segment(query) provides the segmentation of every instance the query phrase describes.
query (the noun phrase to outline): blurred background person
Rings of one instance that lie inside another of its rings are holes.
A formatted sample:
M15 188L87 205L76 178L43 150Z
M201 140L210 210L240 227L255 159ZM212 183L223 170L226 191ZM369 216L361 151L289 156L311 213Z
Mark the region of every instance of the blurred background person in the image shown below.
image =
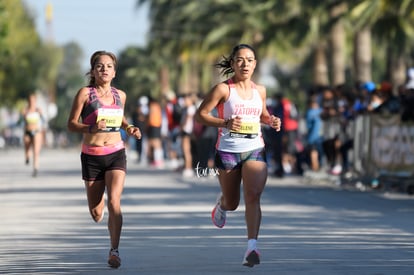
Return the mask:
M199 168L203 169L208 168L213 169L214 165L215 145L217 140L218 130L216 127L208 126L200 123L194 120L194 127L193 132L194 140L195 148L196 146L195 155L193 161L193 166ZM212 110L212 116L218 116L216 108ZM196 105L197 109L202 101L199 101ZM200 95L197 99L201 99Z
M322 122L321 115L322 111L319 104L318 100L317 95L311 95L309 99L307 112L305 116L306 124L306 143L308 156L308 160L309 166L312 171L319 171L320 167L321 167L323 154L322 143L323 138L321 134L322 130Z
M280 94L280 103L282 107L283 112L282 127L283 131L282 142L282 166L285 173L289 174L293 172L301 173L301 171L294 170L298 167L297 159L296 157L299 152L297 147L298 137L298 130L299 124L298 120L299 116L297 109L295 105L291 100L284 96Z
M180 123L182 115L182 107L178 103L178 99L174 91L170 90L164 94L165 105L163 103L163 107L167 123L167 128L168 132L163 142L164 142L163 149L164 147L166 157L168 160L168 164L169 168L175 170L179 168L179 158L181 150L180 137Z
M26 165L29 165L31 156L33 158L33 171L32 176L36 177L38 172L39 166L39 157L44 138L44 129L43 129L45 121L41 109L37 105L37 99L36 94L33 93L28 96L27 105L23 111L22 116L22 120L24 124L24 138L23 136L24 145L25 161Z
M149 97L148 113L147 122L147 129L146 133L148 142L147 143L147 154L148 162L151 167L158 168L164 168L163 148L162 150L161 134L162 116L161 104L157 100L152 97Z
M374 113L387 115L385 114L399 114L401 110L401 104L398 98L393 93L393 89L392 84L386 81L383 81L378 87L377 92L381 102L373 111Z
M137 161L139 164L142 160L143 152L143 148L144 138L146 134L146 124L148 113L148 97L144 96L141 96L138 100L136 108L132 114L132 120L134 125L136 126L140 129L142 129L142 138L140 139L136 139L135 142L135 150L137 154Z
M184 105L183 114L181 122L181 145L184 161L184 165L182 173L183 177L193 177L194 175L193 165L192 148L192 135L194 127L194 116L196 112L196 107L194 101L194 97L192 93L182 95Z

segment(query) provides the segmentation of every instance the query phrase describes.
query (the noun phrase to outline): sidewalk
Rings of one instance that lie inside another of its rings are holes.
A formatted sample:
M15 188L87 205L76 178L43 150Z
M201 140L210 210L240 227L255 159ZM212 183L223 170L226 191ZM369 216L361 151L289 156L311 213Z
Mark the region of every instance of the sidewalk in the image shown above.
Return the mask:
M339 190L321 185L309 185L294 177L281 180L270 178L264 194L262 203L263 217L259 246L262 256L262 264L249 269L240 264L246 247L246 239L243 201L237 211L230 213L225 229L217 229L211 224L210 213L219 190L216 177L183 179L180 174L163 170L153 170L142 167L129 160L127 178L122 203L124 222L120 248L122 266L117 270L109 269L106 264L109 242L106 225L107 214L103 223L97 224L92 221L88 212L80 170L79 151L72 150L43 150L41 157L41 167L37 178L31 178L31 168L24 165L23 151L19 150L0 151L0 202L2 213L0 232L0 274L185 274L401 274L411 274L414 267L414 234L412 218L414 211L413 201L407 201L396 229L385 225L376 227L384 222L381 217L377 217L374 208L358 212L352 209L342 209L348 204L345 197L350 196L355 205L361 208L372 200L376 202L376 198L357 192L340 194ZM375 234L363 240L363 232ZM384 257L383 253L392 253L391 257ZM339 211L344 219L338 219ZM394 208L396 202L390 202Z

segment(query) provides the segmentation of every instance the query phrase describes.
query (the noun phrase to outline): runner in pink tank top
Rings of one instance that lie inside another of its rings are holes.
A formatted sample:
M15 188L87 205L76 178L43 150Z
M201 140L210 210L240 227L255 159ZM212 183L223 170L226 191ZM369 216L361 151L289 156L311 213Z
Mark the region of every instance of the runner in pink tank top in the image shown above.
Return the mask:
M113 268L118 268L121 264L118 248L120 240L122 224L121 199L125 178L126 166L126 156L125 147L120 132L121 127L128 135L140 139L142 135L139 128L129 124L124 115L124 109L126 98L125 92L111 87L111 82L115 76L116 58L114 54L106 51L97 51L91 56L90 63L91 67L89 73L90 78L89 85L80 89L74 99L68 121L68 130L83 134L81 158L82 170L82 177L84 181L88 201L89 211L94 221L99 222L104 219L105 191L107 191L108 226L110 238L110 248L108 258L108 265Z
M226 221L227 211L235 211L239 205L241 184L243 181L243 190L245 205L245 217L247 229L247 248L241 264L250 267L260 263L260 254L257 247L257 241L261 220L260 198L267 179L267 167L264 146L261 129L261 124L267 124L279 132L281 122L279 118L270 116L266 108L266 90L264 86L255 84L250 80L256 67L256 51L250 46L243 43L233 48L232 53L215 66L222 70L223 75L231 75L231 78L214 86L210 92L205 98L198 109L196 115L197 121L208 126L218 127L219 129L215 162L219 173L218 177L221 189L212 213L213 224L222 229ZM211 111L217 107L218 117L212 116Z

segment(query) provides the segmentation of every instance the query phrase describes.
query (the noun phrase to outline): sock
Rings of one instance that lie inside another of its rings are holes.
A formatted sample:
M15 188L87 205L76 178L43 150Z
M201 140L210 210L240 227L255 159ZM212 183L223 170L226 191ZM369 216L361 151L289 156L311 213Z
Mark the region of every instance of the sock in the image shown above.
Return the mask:
M220 213L226 212L227 211L223 209L221 204L222 204L221 200L220 200L218 205L218 209Z
M223 215L226 211L227 210L223 210L219 204L217 208L217 209L219 213Z
M248 250L256 250L257 248L257 240L255 239L249 239L247 244L248 248Z

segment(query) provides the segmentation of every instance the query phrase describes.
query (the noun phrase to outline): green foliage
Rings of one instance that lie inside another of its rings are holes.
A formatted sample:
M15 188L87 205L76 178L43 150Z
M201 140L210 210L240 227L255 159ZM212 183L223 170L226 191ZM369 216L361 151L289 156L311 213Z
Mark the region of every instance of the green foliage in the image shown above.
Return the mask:
M35 89L36 73L31 65L36 58L33 53L39 47L40 43L38 36L35 30L33 20L31 16L19 0L13 1L7 0L0 3L0 26L3 28L0 32L0 43L1 47L0 56L2 61L0 64L0 104L6 104L11 105L17 98L24 97Z
M202 68L200 90L207 90L213 78L204 75L212 75L212 70L205 69L207 64L211 64L222 55L226 54L234 44L242 42L251 44L260 52L259 56L276 60L279 68L274 71L283 72L282 90L298 90L297 87L304 87L312 85L312 68L315 67L311 58L315 50L322 43L329 45L332 27L341 19L347 31L344 52L346 63L347 79L351 84L358 76L352 75L353 61L353 34L362 28L367 26L372 29L373 42L375 49L372 70L375 77L384 76L385 65L384 50L391 47L395 53L405 54L409 64L411 59L406 50L412 46L414 0L395 1L391 0L354 0L348 1L326 0L322 1L312 0L294 0L290 1L272 0L261 1L249 0L244 1L232 0L220 1L216 0L196 1L139 0L137 5L146 4L150 6L151 31L149 44L152 51L160 53L162 60L179 75L189 70L180 71L180 68L189 68L184 63L192 63L194 68L194 60L198 63L198 67ZM178 75L170 80L173 86L182 85L176 82L183 78ZM333 70L329 67L333 62L327 62L328 69ZM194 77L198 77L198 72L193 72Z
M6 0L0 2L0 56L1 60L0 67L0 104L12 106L19 99L26 98L28 94L36 90L40 90L50 94L53 90L53 86L56 78L57 67L60 63L61 53L59 48L55 46L43 43L36 31L33 17L23 4L21 0Z
M82 71L81 66L83 54L79 45L75 43L70 43L63 46L61 50L62 54L62 58L58 68L55 70L57 74L55 83L56 101L55 100L58 110L58 114L50 123L50 127L57 131L66 131L67 120L70 112L71 103L77 92L80 88L86 85L86 78Z
M154 97L159 96L160 89L159 84L159 67L157 63L160 59L159 57L153 58L150 51L148 49L135 47L128 47L118 55L118 61L116 77L113 82L113 85L127 93L127 110L135 110L137 99L142 95L150 95Z

